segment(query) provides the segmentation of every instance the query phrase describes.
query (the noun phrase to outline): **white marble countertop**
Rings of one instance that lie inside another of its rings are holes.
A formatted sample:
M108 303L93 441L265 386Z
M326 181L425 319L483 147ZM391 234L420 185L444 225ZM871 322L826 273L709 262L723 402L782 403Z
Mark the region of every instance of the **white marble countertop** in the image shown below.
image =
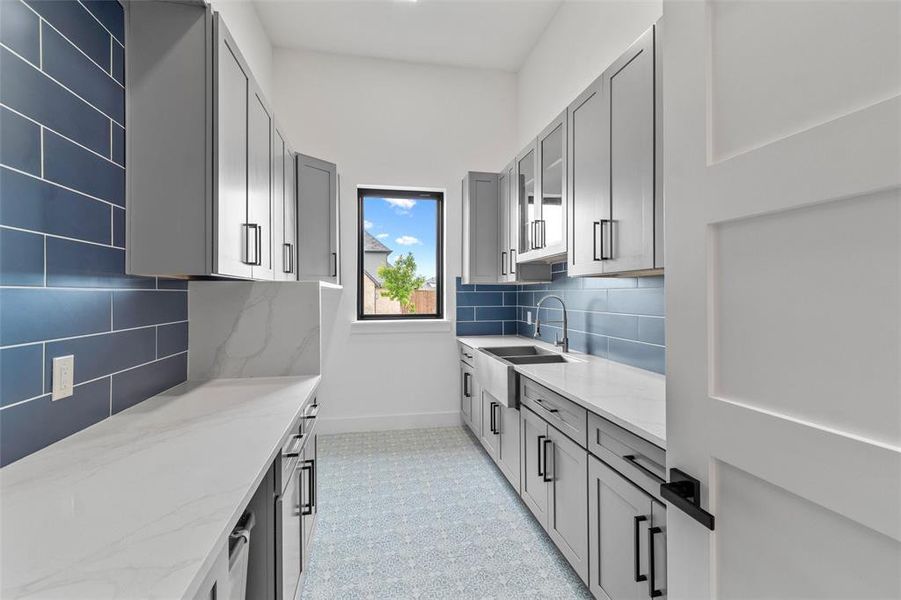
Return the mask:
M665 376L660 374L583 353L571 352L571 356L579 362L556 363L514 366L516 371L577 403L592 412L612 422L662 448L666 449L666 425ZM520 336L470 336L456 338L461 342L474 348L498 346L536 345L558 353L560 349L544 342Z
M213 380L205 383L186 383L137 405L0 470L0 598L26 598L104 599L115 598L177 598L192 597L265 473L307 400L316 391L320 376Z

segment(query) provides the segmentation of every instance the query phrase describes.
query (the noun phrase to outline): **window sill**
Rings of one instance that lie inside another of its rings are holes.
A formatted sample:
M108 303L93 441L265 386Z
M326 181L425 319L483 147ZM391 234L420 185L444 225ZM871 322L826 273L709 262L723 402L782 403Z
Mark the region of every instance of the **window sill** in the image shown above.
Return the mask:
M351 322L351 334L382 334L405 333L442 333L451 331L451 321L446 319L410 320L400 319L396 320L380 320L364 321L356 320Z

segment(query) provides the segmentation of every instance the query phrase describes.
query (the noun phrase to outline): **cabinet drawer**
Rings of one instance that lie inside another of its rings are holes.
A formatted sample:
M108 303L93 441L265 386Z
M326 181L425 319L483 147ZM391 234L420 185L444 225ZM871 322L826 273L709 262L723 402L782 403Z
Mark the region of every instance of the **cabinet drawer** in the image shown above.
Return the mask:
M459 345L460 353L460 360L465 363L471 366L474 366L474 349L464 344L460 343Z
M563 433L584 448L587 448L587 411L578 405L543 386L521 376L520 393L520 401L531 409L551 425Z
M588 450L618 470L651 495L659 498L659 486L666 481L666 463L664 450L605 419L590 412L588 418Z

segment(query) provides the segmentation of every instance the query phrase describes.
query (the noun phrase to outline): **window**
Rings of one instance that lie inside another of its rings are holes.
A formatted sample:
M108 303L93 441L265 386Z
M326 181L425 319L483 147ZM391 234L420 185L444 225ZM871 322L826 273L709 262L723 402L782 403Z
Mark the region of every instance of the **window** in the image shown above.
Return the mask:
M358 285L357 314L359 320L394 319L443 319L443 192L428 191L358 188Z

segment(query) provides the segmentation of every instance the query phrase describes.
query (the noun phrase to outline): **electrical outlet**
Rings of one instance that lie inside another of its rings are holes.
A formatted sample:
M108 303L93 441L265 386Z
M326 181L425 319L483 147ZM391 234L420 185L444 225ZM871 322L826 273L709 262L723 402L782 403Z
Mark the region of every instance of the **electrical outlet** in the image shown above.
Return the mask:
M69 397L73 395L74 376L74 355L66 355L68 356L54 357L52 363L53 367L52 374L52 400L54 401Z
M526 311L527 323L528 324L532 324L532 315L531 311Z

